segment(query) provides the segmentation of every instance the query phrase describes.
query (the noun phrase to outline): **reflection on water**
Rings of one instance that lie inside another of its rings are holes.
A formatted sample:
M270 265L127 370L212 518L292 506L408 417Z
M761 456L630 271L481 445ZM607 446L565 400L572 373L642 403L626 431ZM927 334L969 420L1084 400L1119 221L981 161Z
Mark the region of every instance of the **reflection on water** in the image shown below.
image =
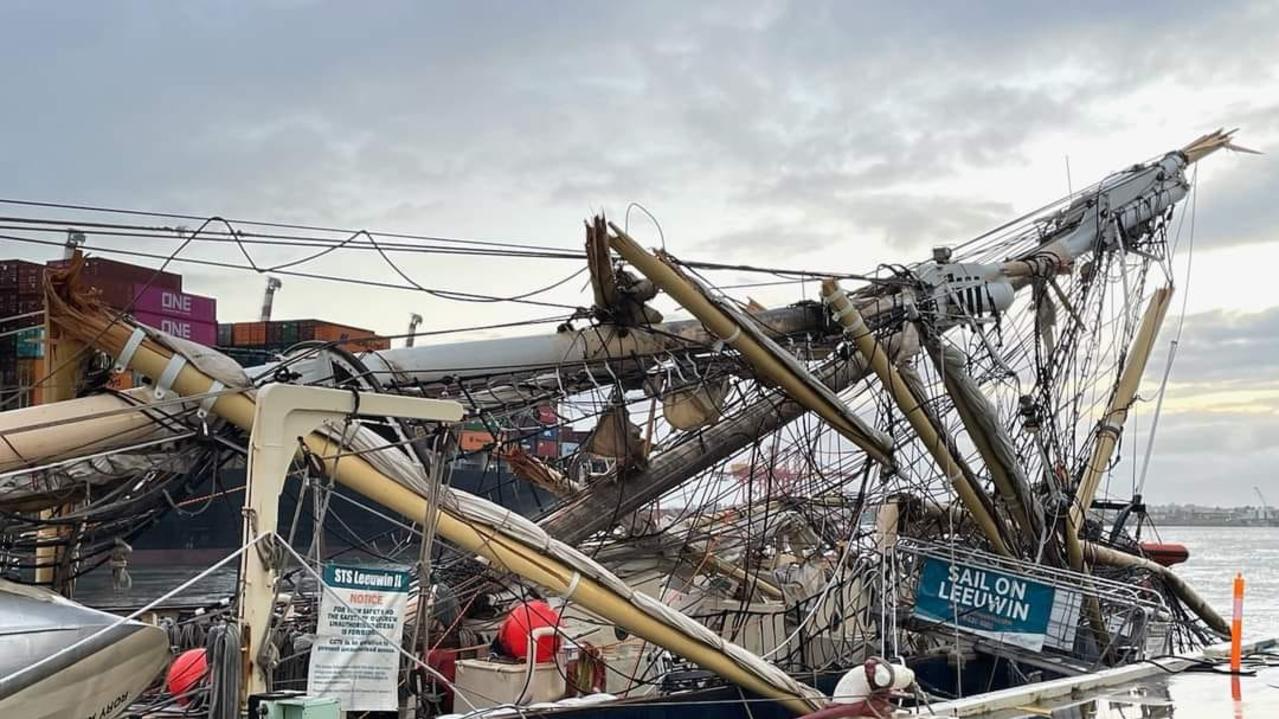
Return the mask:
M1159 530L1158 535L1164 541L1184 543L1190 550L1190 560L1174 569L1228 620L1230 616L1232 583L1236 572L1242 572L1246 580L1244 611L1244 637L1251 638L1279 636L1279 527L1167 527ZM1147 533L1145 538L1154 538Z
M1039 702L1029 699L1025 705L990 715L990 719L1041 719L1046 716L1055 719L1195 719L1206 718L1269 719L1279 716L1279 689L1275 688L1279 670L1263 668L1254 676L1239 677L1207 672L1161 674L1136 684L1101 689Z

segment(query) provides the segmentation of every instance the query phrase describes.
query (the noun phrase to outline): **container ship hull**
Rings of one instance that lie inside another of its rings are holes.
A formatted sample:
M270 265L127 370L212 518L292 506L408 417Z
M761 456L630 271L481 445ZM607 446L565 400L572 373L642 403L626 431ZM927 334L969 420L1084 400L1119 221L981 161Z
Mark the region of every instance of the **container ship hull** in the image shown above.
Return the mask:
M168 564L199 564L217 560L236 550L241 545L241 521L245 475L243 469L228 469L222 473L217 486L207 485L197 489L194 498L180 503L153 525L132 539L131 563L143 565ZM324 524L324 541L327 551L366 550L379 546L398 546L396 540L405 538L409 531L402 520L385 513L345 488L335 487ZM516 477L503 466L487 468L457 468L451 473L450 484L456 489L477 495L525 516L531 516L551 507L554 500L550 494ZM314 523L311 495L304 497L298 511L299 483L290 479L280 500L279 525L282 535L292 536L295 547L305 551L312 539Z

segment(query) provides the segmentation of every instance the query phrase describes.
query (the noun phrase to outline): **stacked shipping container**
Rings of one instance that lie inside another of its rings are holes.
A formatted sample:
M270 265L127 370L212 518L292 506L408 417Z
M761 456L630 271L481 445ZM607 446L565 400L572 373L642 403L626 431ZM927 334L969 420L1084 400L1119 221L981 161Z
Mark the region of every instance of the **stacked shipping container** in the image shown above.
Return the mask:
M210 298L183 293L181 275L101 258L85 258L81 276L86 284L95 289L103 303L118 310L131 312L140 323L205 344L212 344L215 340L216 302ZM0 319L11 318L0 323L0 402L7 408L40 403L39 387L31 388L44 375L43 282L46 265L20 260L0 260ZM120 390L134 385L134 378L129 374L112 377L111 385ZM63 266L65 259L48 262L49 267Z
M140 284L135 284L133 294L133 315L141 323L161 330L171 335L193 341L206 346L213 346L216 342L216 299Z
M481 453L487 449L494 449L501 445L517 445L529 454L542 459L557 459L575 453L590 433L559 425L563 421L552 406L545 405L500 420L497 426L498 435L496 439L486 423L478 421L470 421L464 424L459 437L459 447L463 453Z
M220 324L216 321L217 300L183 292L182 275L96 257L85 258L81 276L107 306L130 312L141 324L205 345L216 346L245 365L260 364L270 360L272 355L302 341L332 342L352 351L389 349L391 341L368 330L314 319ZM43 375L43 282L45 265L21 260L0 260L0 402L7 408L39 403L39 393L30 389ZM135 378L127 374L111 378L112 386L120 390L134 385ZM65 259L48 262L51 267L63 266Z
M28 405L38 401L38 396L28 389L42 376L43 336L43 288L44 266L36 263L19 260L0 261L0 407L10 408Z
M259 364L269 360L272 354L281 352L301 342L332 342L352 352L390 349L390 340L377 335L369 330L311 319L278 321L226 323L218 325L216 332L218 348L244 364Z

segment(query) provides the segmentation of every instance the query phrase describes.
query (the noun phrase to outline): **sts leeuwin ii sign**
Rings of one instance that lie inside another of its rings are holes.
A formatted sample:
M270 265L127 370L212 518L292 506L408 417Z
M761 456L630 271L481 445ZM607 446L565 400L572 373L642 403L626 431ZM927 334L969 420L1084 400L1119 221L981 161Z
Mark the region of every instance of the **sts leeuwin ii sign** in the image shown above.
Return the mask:
M329 564L323 569L324 593L321 600L316 637L310 659L307 692L313 695L337 698L345 712L370 711L395 711L398 706L397 684L398 680L399 654L410 576L406 571Z

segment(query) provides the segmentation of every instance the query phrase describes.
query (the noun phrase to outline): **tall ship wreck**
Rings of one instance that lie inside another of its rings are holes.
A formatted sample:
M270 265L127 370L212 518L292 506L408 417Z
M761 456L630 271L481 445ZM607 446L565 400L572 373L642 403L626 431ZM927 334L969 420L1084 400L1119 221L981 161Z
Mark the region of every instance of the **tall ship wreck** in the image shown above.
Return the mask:
M1233 627L1172 568L1184 552L1144 540L1144 498L1103 496L1141 379L1163 369L1148 366L1174 295L1173 254L1182 240L1195 163L1232 145L1232 133L1215 131L929 257L859 273L766 269L816 298L770 309L715 285L716 272L761 269L687 260L644 246L602 215L586 221L584 253L529 252L579 264L590 297L548 330L490 339L364 350L344 340L308 340L242 365L214 347L149 325L127 306L113 310L84 278L95 237L169 239L179 243L157 274L193 240L294 246L304 259L256 271L278 271L338 250L392 254L413 245L402 237L360 232L344 237L307 227L161 216L33 203L7 205L7 239L48 244L74 227L77 247L41 278L45 312L40 404L0 413L0 513L7 579L0 587L0 717L208 716L746 716L1103 716L1052 713L1084 691L1210 663ZM235 503L220 516L237 540L207 571L155 600L111 614L73 602L76 581L96 569L127 585L130 547L162 520L181 524L217 494ZM182 603L179 593L221 568L235 569L234 588L213 605ZM502 491L474 491L465 473L500 464ZM668 321L650 303L664 294L692 317ZM1144 693L1142 716L1172 716L1172 703ZM529 451L540 435L574 438L555 452ZM143 380L127 390L111 384L123 372ZM343 547L324 541L336 523ZM337 507L371 522L345 522Z

